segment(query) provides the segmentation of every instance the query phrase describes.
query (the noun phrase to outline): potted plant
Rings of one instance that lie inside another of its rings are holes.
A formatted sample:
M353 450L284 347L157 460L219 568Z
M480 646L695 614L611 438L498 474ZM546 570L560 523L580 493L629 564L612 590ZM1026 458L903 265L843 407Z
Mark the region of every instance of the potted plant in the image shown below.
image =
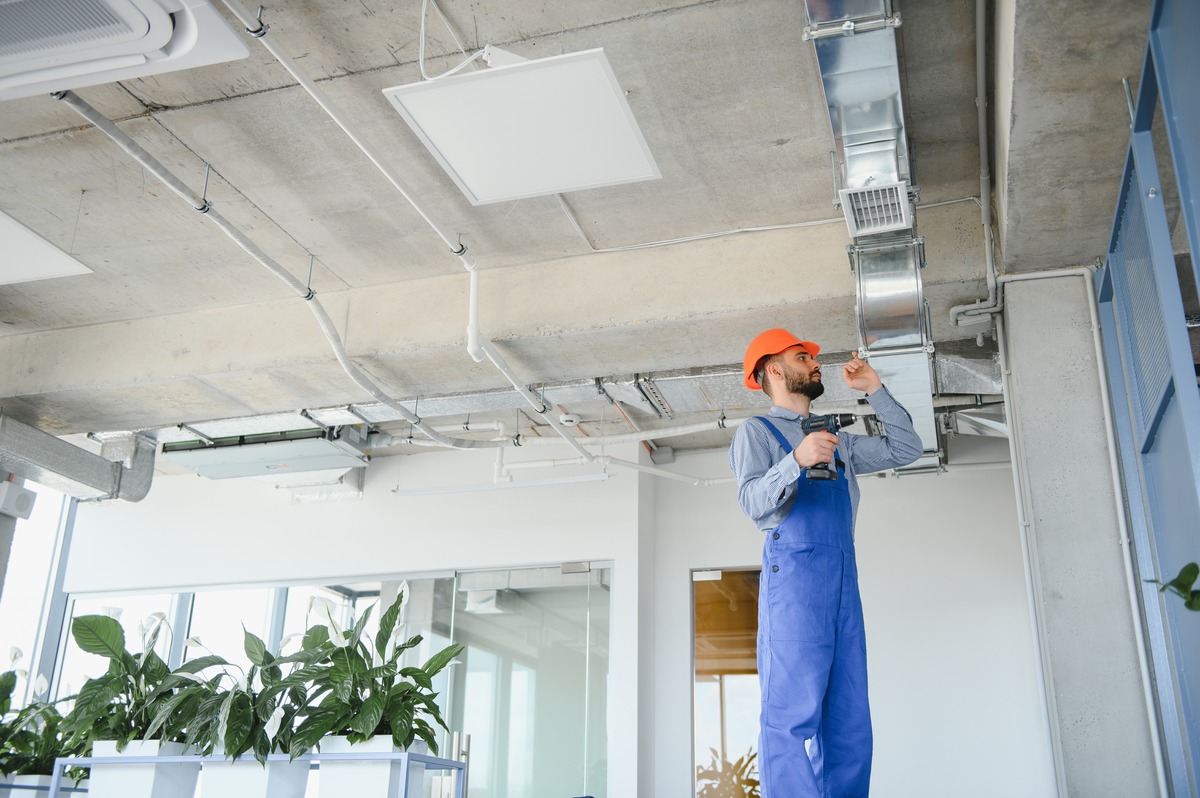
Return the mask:
M328 625L316 625L307 632L301 653L275 662L298 661L305 664L269 689L282 691L307 683L307 694L296 715L301 719L288 744L292 756L303 754L318 744L322 753L407 751L418 743L437 753L435 723L446 730L431 682L463 649L455 643L435 654L421 667L401 667L400 660L403 653L418 646L423 639L419 634L402 642L399 637L404 625L397 623L404 600L403 592L380 618L379 630L373 642L364 632L371 608L348 630L334 620L331 605L324 609ZM320 792L322 796L368 795L392 798L400 793L402 765L396 761L362 762L330 761L320 764ZM421 785L422 767L410 767L410 784Z
M60 730L62 716L52 704L35 700L20 710L10 714L13 692L17 682L17 672L10 671L0 674L0 785L48 788L56 757L76 755L79 751L64 746ZM0 786L0 798L7 798L15 793L15 798L20 798L28 793L27 789L13 790L8 786ZM75 780L76 785L85 774L82 769L74 768L66 774Z
M220 666L221 670L209 681L193 675L193 683L180 685L171 699L162 706L150 731L158 729L157 719L166 721L173 716L171 702L187 702L183 696L189 693L200 693L200 699L187 725L186 742L201 754L223 756L227 762L206 761L200 797L241 798L299 798L305 794L309 767L308 762L267 762L268 754L288 752L295 716L306 695L303 684L276 690L283 678L282 670L261 639L244 629L244 649L252 664L250 670L237 677L228 671L229 663L215 656L204 659L208 666ZM228 687L221 686L228 679Z
M124 630L114 618L101 615L80 616L72 621L71 634L77 645L86 652L104 657L110 662L104 675L88 680L73 699L74 705L61 723L67 745L97 756L133 755L138 756L171 756L185 753L186 726L204 695L204 690L187 692L182 700L172 695L183 682L195 683L191 676L211 664L204 658L188 663L173 673L153 649L165 622L162 613L155 613L143 629L143 652L134 655L126 650ZM193 796L200 766L198 762L154 765L101 763L91 766L89 798L168 798ZM171 704L168 713L160 702Z
M697 767L697 798L760 798L760 789L755 762L757 756L752 750L735 762L726 761L715 749L710 748L711 760L707 767Z

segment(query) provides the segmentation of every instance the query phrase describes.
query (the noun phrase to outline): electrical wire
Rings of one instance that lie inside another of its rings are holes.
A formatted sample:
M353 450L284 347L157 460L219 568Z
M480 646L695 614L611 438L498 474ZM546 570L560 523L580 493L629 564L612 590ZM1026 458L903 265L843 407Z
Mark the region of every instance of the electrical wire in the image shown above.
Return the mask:
M440 74L432 76L427 73L425 65L426 22L428 7L431 2L461 52L466 56L466 53L442 11L435 0L422 0L420 17L418 51L418 62L421 76L423 80L430 81L453 75L485 55L486 49L481 49L457 65Z
M774 225L757 226L699 234L671 239L605 248L597 248L590 240L572 211L561 194L554 195L568 220L592 253L611 253L641 250L748 233L812 227L845 222L845 217L840 217ZM920 205L918 210L968 202L981 203L977 197L969 196L961 198Z

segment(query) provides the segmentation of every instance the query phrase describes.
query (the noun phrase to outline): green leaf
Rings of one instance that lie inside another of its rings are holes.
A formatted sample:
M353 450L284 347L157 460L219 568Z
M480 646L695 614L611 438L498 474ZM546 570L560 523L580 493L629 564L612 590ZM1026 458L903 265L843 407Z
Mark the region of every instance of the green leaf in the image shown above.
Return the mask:
M451 644L444 649L433 656L424 664L423 669L429 676L435 675L447 666L451 660L452 660L462 652L464 647L460 644Z
M340 720L338 713L326 710L311 715L296 728L289 745L289 755L293 758L306 753L337 726Z
M7 671L0 675L0 701L6 702L10 699L15 687L17 680L17 674L13 671ZM6 704L3 711L7 711L7 706Z
M1200 611L1200 590L1193 590L1190 595L1185 601L1185 608L1192 611Z
M138 672L148 685L157 685L169 676L170 672L169 668L157 653L151 650L141 655L141 661L139 665Z
M184 663L173 672L176 673L197 673L212 666L225 666L229 664L224 658L214 655L206 655Z
M1184 598L1189 599L1197 578L1200 577L1200 564L1193 562L1185 565L1176 577L1162 586L1160 592L1168 589Z
M102 615L79 616L73 620L71 630L77 645L87 653L100 655L115 661L121 661L126 654L124 630L114 618Z
M224 747L226 755L235 758L246 752L252 746L251 735L254 724L254 718L249 697L246 693L239 691L231 693L234 697L230 703L229 710L226 714L225 726Z
M356 623L348 639L351 644L357 643L360 639L367 622L375 605L369 605L366 609Z
M411 679L416 683L427 690L432 688L432 681L429 674L422 668L409 667L401 670L400 675Z
M273 659L269 653L265 644L260 638L246 630L243 624L244 636L244 648L247 656L252 664L261 667L270 664L271 660Z
M373 735L382 720L386 703L386 694L374 694L367 698L359 712L351 719L350 726L352 730L368 736Z
M402 593L398 593L397 598L383 614L380 619L379 629L376 638L375 644L378 655L382 658L386 656L386 649L394 630L400 613L403 597Z
M322 625L317 625L310 628L306 633L302 641L302 649L314 649L319 647L323 644L329 642L329 631L327 627Z

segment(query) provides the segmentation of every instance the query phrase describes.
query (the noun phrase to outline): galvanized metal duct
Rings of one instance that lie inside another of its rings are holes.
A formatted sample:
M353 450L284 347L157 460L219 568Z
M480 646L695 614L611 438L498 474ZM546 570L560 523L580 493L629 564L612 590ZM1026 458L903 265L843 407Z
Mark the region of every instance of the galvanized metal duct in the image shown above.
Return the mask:
M0 414L0 469L80 499L122 499L139 502L148 493L152 479L157 444L149 438L130 434L120 443L127 449L117 454L128 461L128 466L89 452L42 431ZM111 445L106 442L105 447L111 450Z
M915 204L919 191L913 184L904 119L896 33L901 18L893 12L890 0L823 0L807 3L805 37L814 43L835 145L837 200L854 243L847 249L856 281L856 303L860 354L868 358L891 392L910 411L926 452L910 469L925 469L942 464L933 406L933 348L920 274L924 261L923 240L916 236Z

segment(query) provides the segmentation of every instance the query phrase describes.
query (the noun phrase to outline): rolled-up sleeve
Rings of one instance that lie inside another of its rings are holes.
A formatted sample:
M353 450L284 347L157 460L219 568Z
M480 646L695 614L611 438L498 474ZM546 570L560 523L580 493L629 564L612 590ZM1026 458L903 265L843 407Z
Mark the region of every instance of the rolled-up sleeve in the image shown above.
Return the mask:
M923 454L924 447L921 439L916 432L910 415L895 399L884 386L869 395L868 400L877 418L884 426L884 434L880 436L839 435L846 450L849 462L857 475L901 467L913 462Z
M789 450L785 450L759 421L749 420L738 428L730 449L730 467L739 485L738 499L743 512L761 528L774 525L764 521L792 498L801 469Z

